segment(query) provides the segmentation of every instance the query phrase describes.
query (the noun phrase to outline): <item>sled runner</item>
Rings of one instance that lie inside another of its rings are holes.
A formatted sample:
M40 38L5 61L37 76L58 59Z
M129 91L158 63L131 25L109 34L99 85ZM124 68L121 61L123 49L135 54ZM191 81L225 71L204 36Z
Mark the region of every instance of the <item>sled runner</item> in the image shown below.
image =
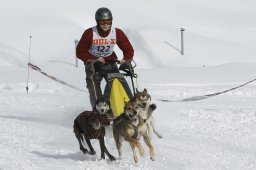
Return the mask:
M102 70L100 66L101 64L103 64L98 61L93 61L92 63L91 61L92 69L92 76L95 74L106 74L107 76L107 83L104 95L109 98L110 104L111 109L113 113L113 116L116 117L123 113L124 109L124 102L126 102L130 101L133 97L135 93L135 90L133 78L137 78L137 74L134 73L134 68L137 66L132 66L130 62L126 62L126 63L120 65L118 69L120 71L114 73L108 70ZM130 77L132 84L133 94L126 80L129 76ZM118 64L118 61L114 61L117 62Z

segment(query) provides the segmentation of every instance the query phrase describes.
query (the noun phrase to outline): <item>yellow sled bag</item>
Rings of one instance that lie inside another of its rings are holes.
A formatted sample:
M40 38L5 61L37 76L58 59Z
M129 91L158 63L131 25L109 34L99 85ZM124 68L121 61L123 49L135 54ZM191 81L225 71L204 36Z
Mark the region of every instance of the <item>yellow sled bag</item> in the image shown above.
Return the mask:
M112 84L110 95L110 103L111 107L114 117L116 117L123 113L124 109L124 102L126 102L130 101L130 99L127 94L126 91L121 83L118 78L114 78Z

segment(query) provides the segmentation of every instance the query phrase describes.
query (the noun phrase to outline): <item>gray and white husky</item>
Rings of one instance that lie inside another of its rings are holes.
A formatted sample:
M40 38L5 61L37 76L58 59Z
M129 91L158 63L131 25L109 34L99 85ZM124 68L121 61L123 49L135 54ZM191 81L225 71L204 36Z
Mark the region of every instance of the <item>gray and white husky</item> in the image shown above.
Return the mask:
M111 117L113 117L113 116L112 112L110 108L110 104L109 100L105 97L101 97L97 99L95 104L95 108L94 106L93 110L101 114L106 114Z
M153 120L152 112L156 109L156 105L155 104L151 104L151 97L148 93L146 89L145 89L141 92L136 89L136 94L134 98L134 102L135 100L139 105L141 108L141 110L140 115L142 119L146 122L148 130L149 137L152 138L152 131L159 137L157 138L162 138L162 135L158 132L157 131L155 127L154 118Z

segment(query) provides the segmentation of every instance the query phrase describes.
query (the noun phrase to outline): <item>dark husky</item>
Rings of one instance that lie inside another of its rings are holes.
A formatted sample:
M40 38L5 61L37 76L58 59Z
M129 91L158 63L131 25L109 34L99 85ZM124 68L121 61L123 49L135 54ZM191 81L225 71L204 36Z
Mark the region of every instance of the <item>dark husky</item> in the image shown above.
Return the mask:
M156 130L153 118L152 113L156 108L156 106L155 104L151 104L151 97L148 93L146 89L145 89L141 92L136 89L136 94L133 100L139 104L142 110L140 113L141 118L145 120L147 120L146 123L148 131L149 136L150 138L152 137L151 132L153 128L153 132L159 137L157 138L162 138L162 135Z
M105 134L105 130L104 125L112 125L113 123L112 119L106 114L100 114L99 112L95 111L84 111L78 115L74 121L74 127L73 125L75 135L79 143L80 149L84 154L89 153L87 154L94 155L96 154L91 144L90 139L98 139L100 144L101 154L101 158L105 160L105 153L106 153L110 160L115 160L115 157L110 154L105 145L104 138ZM86 149L83 146L84 140L85 138L86 142L90 149L90 152ZM97 105L96 103L96 107L97 109Z

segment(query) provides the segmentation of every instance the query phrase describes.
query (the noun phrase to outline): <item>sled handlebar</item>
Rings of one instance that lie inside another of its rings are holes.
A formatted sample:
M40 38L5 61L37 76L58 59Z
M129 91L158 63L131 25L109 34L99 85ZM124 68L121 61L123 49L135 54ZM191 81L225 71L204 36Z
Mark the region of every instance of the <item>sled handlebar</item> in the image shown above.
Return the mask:
M131 62L127 61L124 63L120 64L120 62L121 61L117 60L115 61L111 61L121 65L119 66L118 70L120 70L125 72L124 75L127 76L135 77L134 70L135 67L136 67L136 63L134 61L135 65L135 66L133 66L132 66ZM98 64L98 68L99 67L103 65L105 65L99 61L95 60L94 60L90 62L91 68L92 76L97 72L95 68L95 64ZM114 72L103 71L98 73L103 74L107 74L112 73Z

